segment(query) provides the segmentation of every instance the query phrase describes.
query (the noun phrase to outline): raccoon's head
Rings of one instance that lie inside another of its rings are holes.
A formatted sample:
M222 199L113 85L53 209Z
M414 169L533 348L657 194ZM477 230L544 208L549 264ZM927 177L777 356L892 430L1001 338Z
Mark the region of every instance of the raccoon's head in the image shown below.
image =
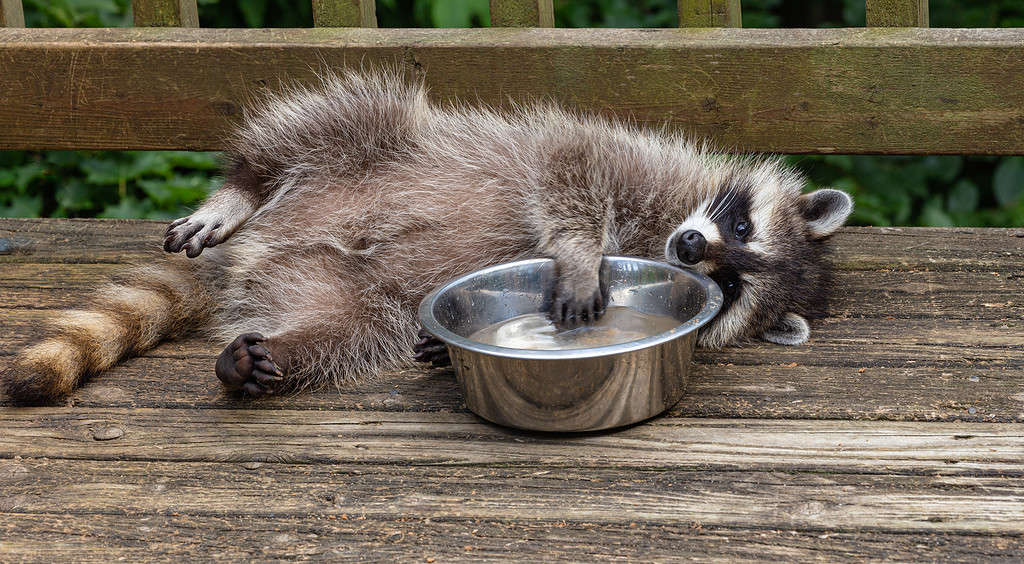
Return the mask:
M780 344L794 345L804 343L809 337L808 319L825 315L831 278L825 239L843 225L852 210L852 199L842 191L826 188L801 196L804 179L773 161L762 161L754 164L731 164L712 176L701 201L667 239L665 253L667 262L706 273L722 290L724 301L720 314L702 329L699 338L700 345L715 348L747 337L757 337Z

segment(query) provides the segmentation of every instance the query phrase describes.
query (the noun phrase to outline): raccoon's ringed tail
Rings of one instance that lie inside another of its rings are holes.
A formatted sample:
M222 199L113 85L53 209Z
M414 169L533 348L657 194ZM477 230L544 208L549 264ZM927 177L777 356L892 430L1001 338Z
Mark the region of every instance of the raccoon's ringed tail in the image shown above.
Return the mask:
M177 335L202 323L211 311L211 300L196 276L196 267L181 261L172 260L160 266L136 269L123 277L123 281L109 284L98 291L87 309L65 311L53 321L50 335L42 341L23 349L0 379L0 384L9 396L21 402L37 402L63 398L76 388L86 376L93 375L109 368L124 357L145 351L163 339Z

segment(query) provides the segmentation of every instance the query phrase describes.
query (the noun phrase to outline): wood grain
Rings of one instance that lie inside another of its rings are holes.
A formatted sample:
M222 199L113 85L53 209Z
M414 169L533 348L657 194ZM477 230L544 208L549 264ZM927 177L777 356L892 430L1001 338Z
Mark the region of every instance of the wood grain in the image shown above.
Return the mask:
M156 552L168 558L406 560L673 560L682 555L704 559L753 560L927 559L1014 560L1020 551L1024 508L1024 348L1020 297L1024 276L1024 232L1018 229L851 229L835 238L839 286L831 317L815 322L812 342L800 348L758 344L699 353L687 396L663 417L614 432L572 435L522 433L486 424L466 411L451 371L407 370L348 388L259 401L224 393L211 371L219 345L196 338L166 343L90 382L61 406L25 408L0 400L0 560L140 560ZM43 323L56 307L75 306L95 284L127 264L159 258L159 222L0 219L0 371L18 347L44 334Z
M496 27L554 27L553 0L490 0L490 25Z
M1008 276L1024 271L1024 228L878 228L846 227L833 237L833 261L839 270L951 271L966 272L1005 272ZM121 264L150 260L159 254L165 222L140 220L50 219L24 219L0 218L0 263L65 263L70 264L115 263Z
M25 27L22 0L0 0L0 27L21 28Z
M866 531L916 533L976 533L1003 535L1020 534L1019 523L1024 517L1024 485L1018 478L993 476L904 476L836 473L825 479L812 473L773 471L727 471L669 466L656 469L628 469L629 480L622 480L623 468L587 465L563 467L542 465L481 467L460 465L352 464L321 461L314 465L265 463L261 465L117 461L24 460L8 466L0 506L26 514L71 514L241 516L305 517L310 519L389 520L405 513L415 519L529 521L605 524L616 523L656 526L700 526L849 532Z
M171 514L137 513L126 514L0 513L3 554L13 560L110 562L122 559L132 562L151 559L155 553L169 560L195 561L214 557L229 561L314 559L339 561L424 562L507 562L511 560L535 562L568 562L675 561L682 555L699 560L793 562L831 560L959 561L1013 561L1018 557L1021 539L1018 535L959 535L947 533L887 533L883 532L716 527L695 521L685 524L655 524L642 521L611 523L569 520L430 518L411 513L377 517L321 510L298 516L232 514L229 507L202 514L175 512ZM324 483L322 487L344 489L344 483Z
M866 0L866 22L868 27L929 27L929 0Z
M1024 421L1024 300L1024 236L1018 229L882 229L854 228L844 230L836 239L837 287L830 318L813 322L811 343L795 348L756 342L719 351L698 351L698 363L685 400L671 412L679 416L823 418L943 421ZM163 225L154 221L0 220L0 243L8 248L0 278L0 370L19 348L45 335L45 323L54 308L78 307L91 289L130 262L149 262L162 255L155 243ZM213 360L223 344L194 339L166 344L94 380L69 400L79 406L234 407L416 411L465 411L450 371L412 371L383 375L379 380L337 392L331 390L254 404L223 393L212 375Z
M0 421L6 432L0 436L0 457L143 461L241 462L256 461L296 464L352 463L403 466L434 465L542 466L566 468L736 470L750 471L772 469L779 471L909 475L1024 476L1024 423L940 423L873 421L660 418L611 433L575 434L524 433L484 423L471 414L245 409L82 408L36 407L1 410ZM96 431L113 425L124 433L114 440L95 440Z
M497 104L548 96L570 106L672 126L730 149L794 153L935 153L1024 154L1024 87L1024 29L830 29L788 30L718 29L664 30L491 28L458 30L316 29L134 29L21 30L0 28L0 68L8 69L0 79L0 97L7 102L0 114L0 149L47 148L164 149L216 149L248 100L289 80L307 84L319 69L398 64L422 74L436 99ZM764 80L765 76L786 76L786 80ZM89 77L69 82L69 76Z
M132 0L134 25L138 27L185 27L198 28L199 24L196 0Z
M377 24L375 1L371 0L312 0L312 8L315 27L353 27L376 28Z
M728 27L737 28L742 27L741 6L741 0L678 0L677 4L678 8L679 27Z

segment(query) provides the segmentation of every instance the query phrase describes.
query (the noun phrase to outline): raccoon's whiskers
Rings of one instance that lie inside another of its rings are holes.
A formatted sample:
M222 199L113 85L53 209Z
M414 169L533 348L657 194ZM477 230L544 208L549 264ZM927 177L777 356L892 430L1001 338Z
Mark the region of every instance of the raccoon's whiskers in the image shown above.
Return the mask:
M709 219L712 223L716 222L720 215L726 211L734 198L735 198L736 192L735 188L733 188L722 198Z

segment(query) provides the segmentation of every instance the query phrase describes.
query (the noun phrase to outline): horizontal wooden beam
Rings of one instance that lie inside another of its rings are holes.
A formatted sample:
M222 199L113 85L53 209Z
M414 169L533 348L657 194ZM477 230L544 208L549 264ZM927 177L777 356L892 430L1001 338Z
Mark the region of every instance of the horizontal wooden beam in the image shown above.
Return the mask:
M393 29L1 29L0 38L0 148L217 149L245 102L264 89L278 89L283 81L309 82L319 69L366 68L378 64L404 65L424 75L434 97L497 104L545 96L588 110L636 118L647 123L666 123L730 149L798 153L941 153L1024 154L1024 29L843 29L797 30L707 29L692 30L536 29L397 30Z

